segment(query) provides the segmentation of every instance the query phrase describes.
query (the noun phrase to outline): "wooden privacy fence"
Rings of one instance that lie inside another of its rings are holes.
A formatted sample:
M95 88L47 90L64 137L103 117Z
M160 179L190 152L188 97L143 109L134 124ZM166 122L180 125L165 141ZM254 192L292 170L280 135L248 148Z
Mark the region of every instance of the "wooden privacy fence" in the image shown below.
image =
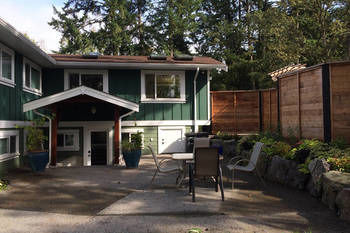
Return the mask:
M287 137L293 135L299 138L315 138L326 141L330 141L339 138L344 138L350 144L350 61L346 62L338 62L322 64L285 74L278 78L278 85L277 89L250 91L217 91L211 92L212 114L212 132L216 133L219 131L231 133L251 133L270 129L275 130L280 124L280 129L283 136Z
M222 132L233 133L255 133L261 130L273 129L277 129L277 92L274 88L269 90L257 90L235 91L211 91L212 115L212 133Z

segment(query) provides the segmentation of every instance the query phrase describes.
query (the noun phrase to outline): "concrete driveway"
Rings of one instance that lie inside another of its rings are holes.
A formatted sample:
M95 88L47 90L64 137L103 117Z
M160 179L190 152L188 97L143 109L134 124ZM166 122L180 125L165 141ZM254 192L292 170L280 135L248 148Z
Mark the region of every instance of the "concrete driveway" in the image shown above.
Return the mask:
M349 232L350 225L340 220L327 208L304 192L269 183L266 187L261 187L255 177L249 174L238 174L236 190L232 191L228 182L225 192L226 202L221 202L220 193L215 192L212 185L203 184L197 190L197 203L192 203L186 187L178 188L174 186L176 175L157 177L154 187L150 187L149 183L152 177L155 167L150 156L143 156L140 169L127 169L119 167L108 167L104 166L71 168L52 168L41 174L34 174L27 170L20 170L8 174L6 178L11 182L9 188L4 192L0 192L0 232L186 232L190 229L196 227L208 232L306 232L319 233L334 232L344 233Z

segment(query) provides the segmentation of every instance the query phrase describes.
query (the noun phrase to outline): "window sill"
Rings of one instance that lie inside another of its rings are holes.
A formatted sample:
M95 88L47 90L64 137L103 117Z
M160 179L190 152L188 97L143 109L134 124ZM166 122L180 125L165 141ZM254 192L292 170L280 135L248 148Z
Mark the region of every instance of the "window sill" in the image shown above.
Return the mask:
M30 93L35 95L42 96L42 92L39 90L26 87L23 87L23 91Z
M186 100L184 99L178 99L170 100L172 99L166 100L160 100L162 99L156 100L151 100L147 99L145 100L145 99L140 101L143 103L186 103Z
M2 84L10 87L14 87L15 85L15 83L11 80L4 78L1 77L0 80L0 84Z
M19 155L18 153L14 154L9 154L1 155L0 158L0 162L4 162L9 160L14 159L20 156Z

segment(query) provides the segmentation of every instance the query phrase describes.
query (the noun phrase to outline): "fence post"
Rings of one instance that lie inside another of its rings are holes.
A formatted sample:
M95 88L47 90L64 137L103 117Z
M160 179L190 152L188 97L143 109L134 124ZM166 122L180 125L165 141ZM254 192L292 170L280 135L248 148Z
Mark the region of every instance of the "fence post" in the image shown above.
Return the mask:
M262 110L263 112L262 107L262 94L260 90L258 92L259 108L259 131L262 132L263 130L263 123Z
M323 105L323 112L324 132L324 141L326 142L330 142L332 138L331 131L331 118L330 99L330 79L329 64L325 64L323 65L322 66L322 85Z

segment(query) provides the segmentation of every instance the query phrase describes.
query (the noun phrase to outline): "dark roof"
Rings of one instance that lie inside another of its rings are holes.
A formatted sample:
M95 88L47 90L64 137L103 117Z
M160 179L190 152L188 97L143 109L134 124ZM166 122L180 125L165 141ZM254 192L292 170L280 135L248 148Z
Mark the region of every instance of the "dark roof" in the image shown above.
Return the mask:
M100 55L97 59L91 58L88 59L83 57L83 55L75 55L55 54L51 54L49 55L57 61L68 62L91 62L114 63L145 63L178 64L207 64L220 65L224 65L223 63L209 57L194 56L192 60L176 60L172 57L168 56L165 60L153 60L146 56L116 56Z

